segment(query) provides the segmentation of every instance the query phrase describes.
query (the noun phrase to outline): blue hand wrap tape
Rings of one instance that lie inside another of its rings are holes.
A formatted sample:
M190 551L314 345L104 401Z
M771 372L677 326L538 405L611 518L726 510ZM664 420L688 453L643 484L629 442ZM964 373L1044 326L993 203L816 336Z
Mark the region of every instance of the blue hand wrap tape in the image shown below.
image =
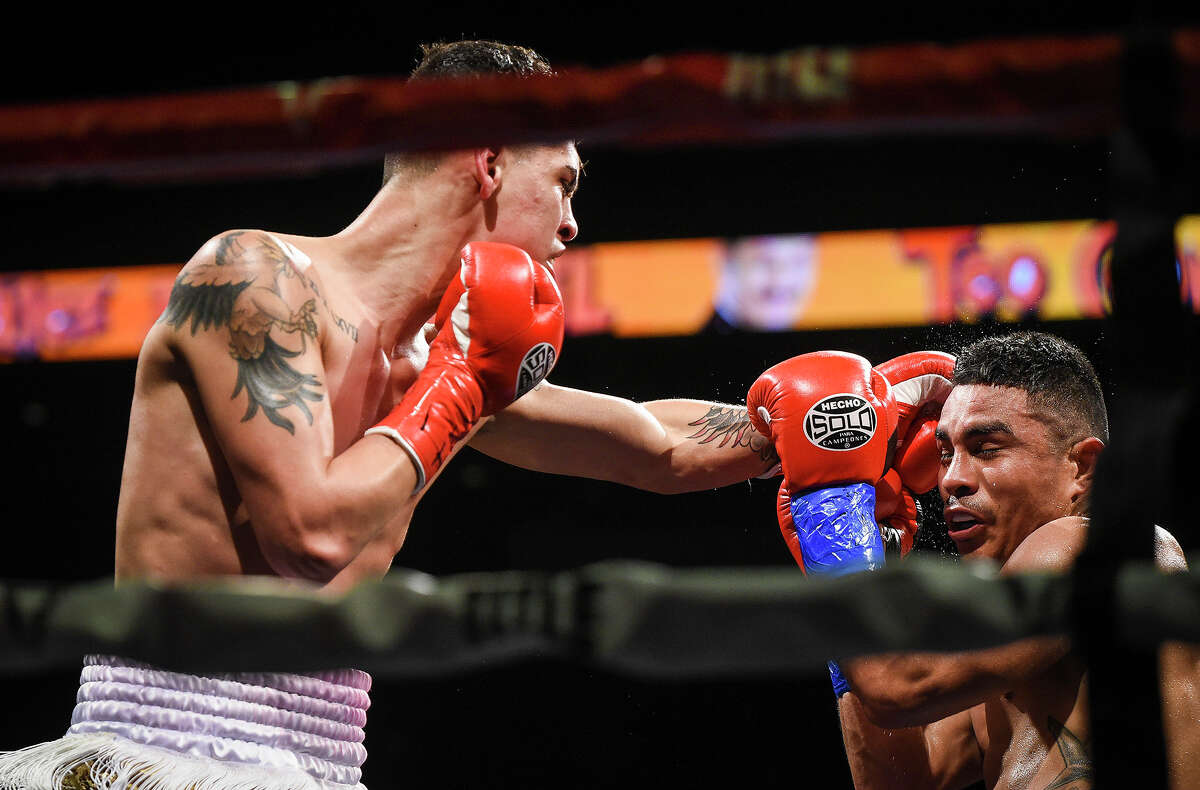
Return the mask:
M835 486L793 496L790 504L792 519L803 555L806 572L813 574L838 575L876 569L884 566L884 546L874 517L875 503L874 485L859 483L845 486Z
M840 698L844 694L851 690L850 685L843 675L837 662L833 660L828 660L827 665L836 698Z

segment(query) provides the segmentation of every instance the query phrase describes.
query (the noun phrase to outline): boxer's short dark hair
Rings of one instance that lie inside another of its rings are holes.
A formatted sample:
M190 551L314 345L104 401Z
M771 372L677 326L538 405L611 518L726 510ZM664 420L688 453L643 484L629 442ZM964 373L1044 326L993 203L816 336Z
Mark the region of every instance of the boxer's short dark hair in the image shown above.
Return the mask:
M422 59L411 73L410 80L434 77L455 77L492 74L514 74L522 76L551 75L553 71L548 61L534 50L522 46L483 40L465 40L447 43L421 44Z
M1063 339L1043 332L1023 331L981 339L968 345L958 353L953 382L957 385L986 385L1018 388L1027 391L1030 405L1043 410L1057 426L1058 439L1068 445L1092 435L1107 443L1109 434L1106 408L1100 382L1091 363L1080 349Z
M447 43L441 42L421 45L421 59L409 76L410 81L446 77L462 77L507 74L525 77L554 75L548 60L528 47L485 40L463 40ZM383 180L385 184L397 173L402 171L412 174L426 174L436 168L438 158L436 154L398 152L385 155Z

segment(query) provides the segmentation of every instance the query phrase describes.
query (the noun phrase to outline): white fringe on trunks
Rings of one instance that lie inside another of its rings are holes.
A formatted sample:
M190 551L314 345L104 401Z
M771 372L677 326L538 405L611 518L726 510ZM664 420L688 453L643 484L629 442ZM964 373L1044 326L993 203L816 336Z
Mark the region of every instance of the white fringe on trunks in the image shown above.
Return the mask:
M97 790L365 790L359 779L366 752L363 741L371 677L354 669L301 675L282 673L244 673L197 676L165 671L115 656L86 656L71 727L63 738L12 752L0 752L0 790L59 790L65 778L85 765Z

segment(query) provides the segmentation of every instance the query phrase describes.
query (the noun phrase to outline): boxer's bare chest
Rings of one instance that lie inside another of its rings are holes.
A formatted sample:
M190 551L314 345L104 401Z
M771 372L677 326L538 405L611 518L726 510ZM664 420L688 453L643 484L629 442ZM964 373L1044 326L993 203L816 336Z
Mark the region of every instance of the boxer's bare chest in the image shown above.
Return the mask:
M989 701L973 712L973 722L984 753L984 771L987 787L1005 790L1043 790L1047 788L1069 788L1081 790L1092 787L1092 764L1089 745L1086 699L1086 683L1074 660L1069 658L1024 687Z
M342 453L391 408L398 393L402 393L415 379L427 357L427 348L422 337L404 338L397 344L381 340L378 326L366 318L344 286L322 271L322 250L295 237L281 237L299 274L316 297L317 310L322 322L321 345L325 393L329 400L334 424L334 455Z
M363 321L357 328L357 337L336 330L328 333L323 349L327 389L334 421L334 453L340 454L361 437L365 431L385 415L416 379L428 358L428 346L421 335L404 339L388 348L379 342L373 327Z
M344 452L370 424L371 419L379 409L385 394L387 380L390 370L390 359L372 336L364 338L360 332L358 342L347 336L339 336L336 331L328 334L323 350L326 383L334 424L334 455ZM364 324L360 329L368 329Z
M326 368L334 426L334 452L338 455L363 436L365 430L382 418L404 394L422 370L428 357L428 346L421 335L407 339L387 350L371 335L370 342L363 342L365 332L360 334L359 343L347 343L345 338L333 338L326 349ZM412 504L397 513L395 517L327 587L334 591L348 589L364 579L376 578L386 573L404 541L412 512Z
M348 343L343 339L334 339L330 344L325 363L329 394L334 421L335 454L339 454L360 438L366 430L385 415L415 380L427 359L428 351L420 338L409 338L390 349L385 349L372 337L371 342L358 344Z

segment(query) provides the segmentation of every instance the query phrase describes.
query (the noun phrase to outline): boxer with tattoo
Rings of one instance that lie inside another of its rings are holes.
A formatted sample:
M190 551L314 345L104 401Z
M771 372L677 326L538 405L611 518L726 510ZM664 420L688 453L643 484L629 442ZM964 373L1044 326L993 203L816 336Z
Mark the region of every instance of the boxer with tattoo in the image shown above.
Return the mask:
M264 574L335 592L384 574L404 542L413 510L446 463L467 442L489 455L531 469L603 479L661 492L714 488L758 476L776 465L773 447L750 427L744 407L678 399L642 403L541 383L561 351L564 313L552 266L578 232L571 205L583 167L573 142L388 155L381 190L350 226L328 238L239 229L214 236L182 268L162 317L147 335L139 357L116 525L116 579L186 580ZM152 785L160 790L256 788L260 790L359 790L370 677L360 671L189 675L141 664L133 657L87 656L71 727L64 739L0 755L0 787L105 790ZM429 46L413 78L501 74L550 75L547 62L529 49L479 40Z
M315 238L252 230L224 232L202 248L180 273L165 313L147 338L140 357L117 524L117 577L179 579L218 575L264 574L302 579L337 590L384 573L403 542L414 507L438 471L413 459L411 443L391 430L372 429L406 396L427 364L434 314L469 242L502 241L525 251L547 276L578 230L571 203L582 171L574 143L387 156L384 186L359 218L333 237ZM608 480L659 492L708 489L760 475L776 464L772 445L751 427L744 407L675 399L642 404L542 382L494 415L469 418L438 458L438 468L464 443L500 460L533 470ZM535 52L484 42L462 42L432 48L413 77L509 70L546 75L550 68Z

